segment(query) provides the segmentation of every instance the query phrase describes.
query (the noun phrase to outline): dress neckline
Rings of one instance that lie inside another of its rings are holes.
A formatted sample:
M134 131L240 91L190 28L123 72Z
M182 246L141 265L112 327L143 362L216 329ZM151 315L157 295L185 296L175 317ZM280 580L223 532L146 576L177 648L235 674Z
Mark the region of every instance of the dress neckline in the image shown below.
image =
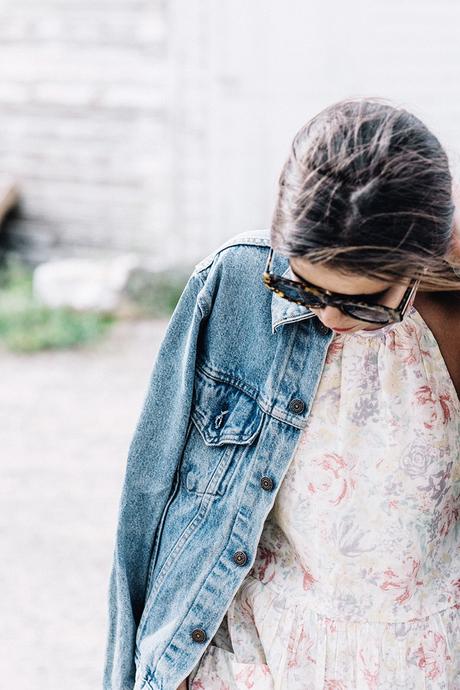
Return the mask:
M343 342L352 342L355 337L358 339L372 339L385 341L387 335L393 331L397 332L400 329L403 333L407 326L408 321L412 320L416 325L424 331L431 344L436 356L450 383L451 393L452 400L458 414L460 415L460 397L458 394L437 340L433 332L429 326L415 306L411 305L402 321L389 324L381 328L371 331L358 331L351 333L336 333L334 340L340 339Z

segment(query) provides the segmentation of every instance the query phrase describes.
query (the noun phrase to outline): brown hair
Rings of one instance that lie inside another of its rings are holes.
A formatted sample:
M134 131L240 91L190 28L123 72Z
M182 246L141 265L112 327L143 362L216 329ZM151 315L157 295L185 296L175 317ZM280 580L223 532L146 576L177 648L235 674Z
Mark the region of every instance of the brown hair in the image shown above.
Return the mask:
M358 98L342 100L326 108L305 124L295 135L290 152L279 177L279 191L271 226L271 245L287 257L302 256L315 263L321 262L346 273L356 272L384 280L419 277L424 290L460 290L460 258L453 253L454 219L453 182L446 153L438 139L415 115L380 98Z

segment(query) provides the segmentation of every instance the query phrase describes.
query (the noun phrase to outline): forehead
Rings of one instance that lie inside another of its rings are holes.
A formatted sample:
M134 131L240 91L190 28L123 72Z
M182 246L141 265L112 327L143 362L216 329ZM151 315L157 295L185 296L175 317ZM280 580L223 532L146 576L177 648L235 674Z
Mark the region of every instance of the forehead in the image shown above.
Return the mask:
M290 267L302 278L318 287L334 292L345 294L369 294L381 292L391 286L392 283L385 281L368 277L354 273L344 273L320 263L315 264L302 257L291 257L289 260Z

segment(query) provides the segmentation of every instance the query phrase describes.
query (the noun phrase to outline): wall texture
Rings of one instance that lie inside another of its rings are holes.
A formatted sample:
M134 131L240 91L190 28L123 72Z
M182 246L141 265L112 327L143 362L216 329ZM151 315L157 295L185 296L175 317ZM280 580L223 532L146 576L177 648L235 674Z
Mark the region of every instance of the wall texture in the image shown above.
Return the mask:
M196 261L231 234L269 225L276 194L277 178L295 132L305 121L327 105L346 96L380 96L411 109L431 127L446 146L456 171L460 144L460 99L459 86L460 42L458 36L460 6L450 0L389 0L385 3L354 0L321 4L296 0L287 4L274 0L82 0L0 0L0 174L10 174L20 180L25 204L17 229L34 248L36 257L52 252L88 252L90 248L139 251L163 264Z
M0 24L0 174L14 177L20 183L23 201L21 216L16 231L28 240L37 259L62 245L65 250L93 247L159 251L161 234L170 224L170 138L168 116L168 83L167 20L164 3L158 0L48 0L11 0L2 2Z
M277 179L295 133L309 118L331 103L349 96L380 96L413 111L433 130L447 149L454 174L459 175L460 125L460 43L458 36L460 5L450 0L390 0L386 2L355 0L321 3L296 0L286 3L279 0L203 0L198 1L175 0L171 3L172 53L176 76L174 110L176 114L174 168L180 231L186 233L186 246L205 252L233 233L269 226L277 191Z

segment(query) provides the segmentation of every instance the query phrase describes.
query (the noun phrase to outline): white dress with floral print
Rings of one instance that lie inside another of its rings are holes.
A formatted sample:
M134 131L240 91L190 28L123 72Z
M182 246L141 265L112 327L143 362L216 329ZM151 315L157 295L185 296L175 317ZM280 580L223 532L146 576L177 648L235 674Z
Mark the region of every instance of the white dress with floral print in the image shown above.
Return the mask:
M313 407L262 533L254 565L237 592L218 631L203 655L189 686L196 690L460 690L460 402L435 338L413 306L403 321L378 330L336 335L330 345Z

